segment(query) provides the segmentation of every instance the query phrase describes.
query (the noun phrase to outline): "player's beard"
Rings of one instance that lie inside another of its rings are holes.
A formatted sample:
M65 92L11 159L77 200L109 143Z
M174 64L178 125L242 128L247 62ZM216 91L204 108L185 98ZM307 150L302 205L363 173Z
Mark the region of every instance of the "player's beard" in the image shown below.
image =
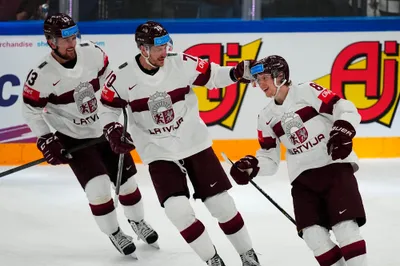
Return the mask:
M76 56L76 52L75 48L71 51L65 50L65 52L61 53L60 54L60 50L57 48L58 49L53 49L53 51L57 56L66 61L70 61L75 59L77 55Z
M53 49L53 52L55 55L63 60L68 61L66 62L73 60L77 57L75 49L74 50L69 52L65 51L65 52L61 54L59 50L60 49Z
M75 59L77 55L76 56L76 52L74 48L72 51L68 51L67 49L63 55L64 59L69 61Z

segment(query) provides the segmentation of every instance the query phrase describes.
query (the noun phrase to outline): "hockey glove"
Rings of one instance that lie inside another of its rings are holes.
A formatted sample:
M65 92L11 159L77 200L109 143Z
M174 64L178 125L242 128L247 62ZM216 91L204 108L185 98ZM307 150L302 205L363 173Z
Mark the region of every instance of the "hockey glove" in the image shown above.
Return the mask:
M123 126L120 123L114 122L108 124L104 127L103 132L106 138L110 144L111 149L116 153L119 154L125 154L135 149L132 138L128 132L125 132L125 136L123 138L122 135L124 130Z
M330 138L327 144L328 154L331 155L333 160L344 159L349 156L352 151L352 140L356 133L355 129L349 122L342 120L338 120L334 122L332 129L330 133Z
M248 184L251 179L255 177L258 173L260 168L258 166L258 159L255 157L250 155L246 155L246 156L242 158L233 165L232 166L230 170L230 174L237 184L242 185Z
M56 136L52 133L48 133L48 134L42 136L38 138L37 142L37 146L38 148L42 153L47 162L48 163L52 165L64 164L68 163L70 158L72 158L69 154L69 158L68 159L65 155L65 150L58 137Z
M242 83L249 83L253 80L254 80L253 76L250 73L250 69L252 65L256 61L252 60L243 60L234 67L233 67L231 71L232 71L234 78L233 80Z

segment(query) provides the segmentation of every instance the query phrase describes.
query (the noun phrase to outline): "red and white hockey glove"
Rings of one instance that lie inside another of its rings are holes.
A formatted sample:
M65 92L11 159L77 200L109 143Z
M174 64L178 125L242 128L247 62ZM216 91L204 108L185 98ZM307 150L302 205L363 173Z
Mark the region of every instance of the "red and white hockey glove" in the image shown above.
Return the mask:
M258 166L258 159L255 157L251 155L246 155L246 156L242 158L231 166L230 173L230 174L237 184L242 185L248 184L251 179L255 177L258 173L260 168Z
M111 149L116 153L119 154L125 154L135 149L132 138L128 132L126 132L124 137L122 137L122 135L124 130L123 126L120 123L114 122L108 124L104 127L103 132L107 140L109 141Z
M72 158L71 155L68 159L65 155L65 150L58 137L56 136L52 133L48 133L38 138L37 142L37 146L38 148L42 153L47 162L48 163L52 165L64 164L68 163L70 158Z
M253 64L254 64L255 60L244 60L240 62L234 67L233 67L231 71L233 72L234 79L232 80L242 83L249 83L254 79L250 72L250 69Z
M354 127L348 122L343 120L338 120L334 122L332 129L330 133L330 138L327 144L327 149L333 160L344 159L349 156L352 151L352 140L356 134Z

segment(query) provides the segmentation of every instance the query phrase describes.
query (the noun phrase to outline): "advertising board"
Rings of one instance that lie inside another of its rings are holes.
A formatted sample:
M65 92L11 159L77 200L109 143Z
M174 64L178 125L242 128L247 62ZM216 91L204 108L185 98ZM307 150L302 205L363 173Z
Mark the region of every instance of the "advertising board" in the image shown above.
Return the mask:
M362 122L358 129L354 145L356 152L361 158L394 157L400 156L397 148L400 143L400 114L398 107L400 91L399 78L399 55L400 29L388 31L384 28L372 31L365 29L358 31L330 30L290 32L275 30L271 32L260 27L258 32L253 29L248 33L244 32L236 33L232 32L220 33L172 32L171 36L174 42L174 50L201 57L225 66L233 66L244 59L260 59L268 55L277 54L283 56L290 64L290 79L295 83L314 81L354 103L362 116ZM42 35L9 35L0 35L0 56L3 60L0 66L0 164L20 164L41 157L34 144L36 138L30 131L21 114L21 93L27 74L50 50ZM202 87L193 88L198 96L201 117L208 126L214 140L214 148L218 151L224 151L234 159L246 154L254 154L258 148L256 127L258 113L269 101L258 87L246 86L242 84L234 84L227 87L208 90ZM101 29L92 34L83 32L82 39L93 41L107 53L111 61L111 66L115 67L138 53L133 34L121 33L111 35L108 28L106 34L101 34ZM346 23L342 23L341 27L346 28ZM301 23L300 19L292 24ZM175 27L179 30L179 21Z

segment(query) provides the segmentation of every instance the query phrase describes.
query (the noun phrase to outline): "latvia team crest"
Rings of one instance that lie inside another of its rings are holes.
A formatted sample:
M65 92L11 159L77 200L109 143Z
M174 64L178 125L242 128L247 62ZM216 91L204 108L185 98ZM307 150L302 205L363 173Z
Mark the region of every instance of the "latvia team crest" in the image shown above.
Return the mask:
M75 89L73 96L79 112L83 115L91 114L97 110L97 101L94 89L92 85L88 82L83 82L78 85Z
M282 127L287 137L291 142L294 145L300 144L306 141L308 137L308 132L303 123L299 115L293 112L289 112L291 113L285 113L281 119Z
M157 124L167 124L173 121L174 119L174 113L172 101L170 95L166 92L156 92L156 93L150 96L148 102L149 111L150 111L154 122Z

